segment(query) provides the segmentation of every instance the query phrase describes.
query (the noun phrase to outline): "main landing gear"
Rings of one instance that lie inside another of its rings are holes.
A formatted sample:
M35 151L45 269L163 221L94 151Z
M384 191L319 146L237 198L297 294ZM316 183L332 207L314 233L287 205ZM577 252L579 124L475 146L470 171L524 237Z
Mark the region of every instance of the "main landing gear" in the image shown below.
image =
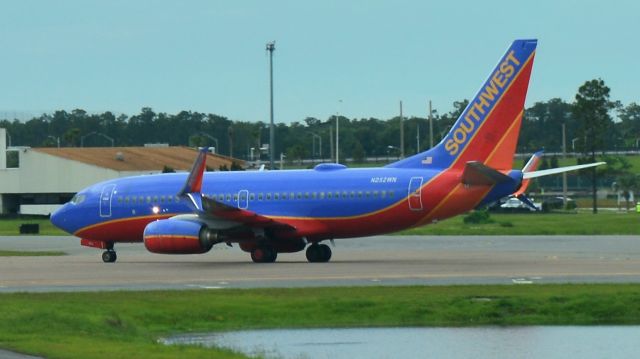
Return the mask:
M314 243L307 248L306 253L306 257L308 261L312 263L321 262L328 262L331 258L332 252L329 246L325 244L320 244Z
M255 248L251 251L251 259L256 263L272 263L276 261L278 252L270 246L266 245L262 245Z

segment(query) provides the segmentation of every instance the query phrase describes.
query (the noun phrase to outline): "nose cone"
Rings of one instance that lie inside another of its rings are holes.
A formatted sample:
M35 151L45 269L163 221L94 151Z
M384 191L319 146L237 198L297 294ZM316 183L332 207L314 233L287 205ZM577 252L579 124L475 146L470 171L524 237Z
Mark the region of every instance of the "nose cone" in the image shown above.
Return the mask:
M59 208L51 214L50 219L51 223L55 226L67 232L69 232L67 228L67 220L66 216L67 208L68 205L65 204L65 205Z

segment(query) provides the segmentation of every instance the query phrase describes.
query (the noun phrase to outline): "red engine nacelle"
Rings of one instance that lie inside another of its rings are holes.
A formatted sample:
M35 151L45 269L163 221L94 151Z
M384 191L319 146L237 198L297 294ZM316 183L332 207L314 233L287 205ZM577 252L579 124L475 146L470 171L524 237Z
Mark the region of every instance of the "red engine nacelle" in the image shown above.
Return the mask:
M175 219L166 219L164 220L159 220L149 223L145 228L143 237L145 246L149 252L165 254L197 254L209 252L215 242L214 235L203 224L195 222Z

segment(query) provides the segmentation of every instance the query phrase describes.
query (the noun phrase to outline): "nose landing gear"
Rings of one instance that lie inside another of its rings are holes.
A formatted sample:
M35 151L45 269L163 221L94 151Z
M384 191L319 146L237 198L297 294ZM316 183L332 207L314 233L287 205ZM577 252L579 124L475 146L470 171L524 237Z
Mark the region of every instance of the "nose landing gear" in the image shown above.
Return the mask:
M112 249L105 251L102 254L102 258L103 262L108 263L113 263L117 260L117 256L115 251Z

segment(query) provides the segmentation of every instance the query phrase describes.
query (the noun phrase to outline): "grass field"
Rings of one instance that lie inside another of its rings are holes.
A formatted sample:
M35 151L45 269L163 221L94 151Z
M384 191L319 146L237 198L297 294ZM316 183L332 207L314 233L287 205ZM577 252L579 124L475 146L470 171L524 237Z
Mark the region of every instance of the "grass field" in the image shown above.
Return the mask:
M0 235L19 235L19 229L21 224L39 224L40 228L40 235L66 235L66 233L55 227L51 223L48 218L31 218L17 219L14 218L10 219L0 219Z
M263 328L402 326L472 326L497 325L640 325L640 285L624 285L447 286L421 287L367 287L182 291L13 294L0 294L0 347L55 358L230 358L242 356L224 350L181 346L162 346L156 339L169 334Z
M574 213L570 212L564 213L519 213L515 214L497 213L491 213L490 217L493 223L481 224L467 224L463 223L464 215L456 217L422 227L406 230L400 233L410 235L592 235L621 234L636 235L640 234L640 214L632 212L626 213L600 211L597 215L582 212Z

